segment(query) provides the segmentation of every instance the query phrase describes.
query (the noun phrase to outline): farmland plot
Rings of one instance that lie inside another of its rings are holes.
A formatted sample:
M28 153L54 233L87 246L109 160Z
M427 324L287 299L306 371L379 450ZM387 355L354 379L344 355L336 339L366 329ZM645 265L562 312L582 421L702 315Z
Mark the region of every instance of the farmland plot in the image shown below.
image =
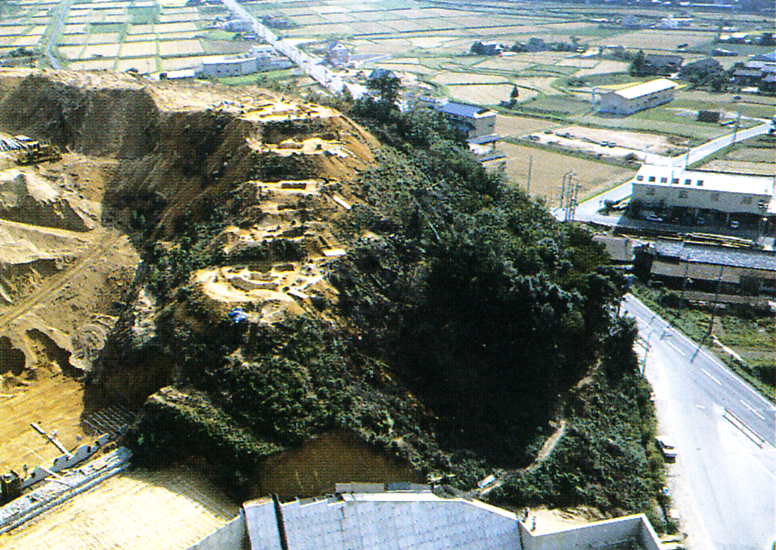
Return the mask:
M457 100L480 105L496 105L503 100L508 100L513 87L511 84L497 84L493 85L469 85L451 86L448 88L451 97Z
M506 175L513 184L525 188L528 175L529 158L531 158L531 174L530 193L532 197L542 197L553 207L559 205L560 186L564 174L573 169L580 179L579 201L615 185L631 179L635 174L635 170L618 167L588 160L580 159L554 152L506 143L501 143L497 148L507 155L506 159L487 162L486 166L490 169L496 169L501 162L506 162Z
M165 57L169 57L187 55L194 55L204 53L204 50L199 40L180 40L176 41L159 41L159 54Z
M95 59L97 60L92 60L72 62L68 65L71 70L113 70L115 63L115 59Z
M121 48L121 57L144 57L155 56L157 53L157 41L148 41L146 42L124 42Z
M144 58L124 59L120 59L116 64L115 70L119 72L125 71L131 68L137 69L141 73L153 73L157 71L157 57L142 57Z
M119 46L118 42L111 44L91 44L87 45L82 54L82 58L86 59L95 56L110 57L114 57L118 56Z
M442 72L433 78L433 82L446 85L475 84L483 84L506 83L507 79L503 77L483 74L471 73Z
M686 31L652 30L641 30L616 36L601 39L592 43L598 45L618 45L628 48L639 48L646 50L664 51L667 50L674 52L679 44L687 43L690 48L709 41L709 35L705 33Z

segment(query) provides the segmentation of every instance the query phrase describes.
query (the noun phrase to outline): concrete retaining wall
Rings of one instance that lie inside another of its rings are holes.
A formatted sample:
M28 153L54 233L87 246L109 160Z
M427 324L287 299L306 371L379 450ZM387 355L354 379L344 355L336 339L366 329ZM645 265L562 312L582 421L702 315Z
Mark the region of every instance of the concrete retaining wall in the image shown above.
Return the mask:
M242 509L238 516L215 532L201 540L186 550L243 550L247 537L247 530L245 514Z
M82 445L68 459L67 455L61 455L55 458L51 466L47 467L48 472L40 467L36 467L29 476L22 481L22 489L26 488L47 478L51 471L55 473L74 466L90 457L111 441L111 434L102 434L93 445ZM119 432L121 434L125 433L128 427L124 425Z
M638 541L648 550L660 550L660 545L657 536L644 515L641 514L603 521L588 525L540 535L535 535L520 521L521 538L524 550L554 550L570 548L617 548L618 544L627 549L632 541Z

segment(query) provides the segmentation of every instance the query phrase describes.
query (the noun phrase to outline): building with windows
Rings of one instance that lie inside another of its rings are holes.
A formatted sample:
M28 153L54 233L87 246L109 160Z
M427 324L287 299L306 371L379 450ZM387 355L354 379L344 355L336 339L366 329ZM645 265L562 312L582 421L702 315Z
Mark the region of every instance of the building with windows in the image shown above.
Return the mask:
M272 46L253 46L249 52L237 55L210 58L203 61L201 73L202 77L221 77L236 76L271 70L286 68L292 63L286 58L278 55Z
M496 112L482 107L451 101L445 103L437 106L437 108L448 120L450 124L460 129L466 133L468 139L472 139L495 135L495 128Z
M672 101L674 97L674 88L678 85L667 79L658 79L601 94L598 106L598 112L622 115L629 115L642 110L651 108Z
M641 167L634 179L631 203L637 201L642 207L659 209L674 208L685 208L700 211L710 211L725 214L772 216L776 215L776 205L772 199L774 194L774 177L733 174L696 170L688 170L676 167L646 165Z

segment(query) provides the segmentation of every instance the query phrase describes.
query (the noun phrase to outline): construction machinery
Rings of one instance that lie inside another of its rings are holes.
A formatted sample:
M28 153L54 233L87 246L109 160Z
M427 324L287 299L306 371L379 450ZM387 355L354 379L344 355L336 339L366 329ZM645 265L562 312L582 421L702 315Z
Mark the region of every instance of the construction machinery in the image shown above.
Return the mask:
M63 157L57 147L51 144L33 140L24 140L18 139L20 146L18 150L16 162L20 165L29 165L49 161L53 162L61 159Z

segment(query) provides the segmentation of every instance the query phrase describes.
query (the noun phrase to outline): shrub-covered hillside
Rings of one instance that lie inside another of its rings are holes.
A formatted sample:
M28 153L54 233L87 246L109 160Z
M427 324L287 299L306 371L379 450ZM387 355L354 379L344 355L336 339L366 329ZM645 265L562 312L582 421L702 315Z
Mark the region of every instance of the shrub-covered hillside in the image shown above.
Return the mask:
M233 184L212 200L208 215L182 223L162 242L153 226L136 227L136 237L145 246L145 269L133 307L128 308L106 349L125 363L154 365L151 387L171 386L149 397L129 438L139 464L154 465L194 455L205 456L215 475L239 497L251 496L251 482L266 457L332 430L345 430L412 463L420 474L455 474L453 483L464 489L474 489L478 480L499 469L510 480L496 496L509 503L592 504L608 511L647 509L659 477L647 464L651 408L633 405L628 396L641 395L632 348L635 330L613 316L623 289L604 252L584 229L556 222L544 207L508 184L498 172L487 172L467 151L462 138L431 110L400 112L388 101L368 101L343 106L378 138L374 164L333 188L352 202L346 212L331 213L306 194L297 204L304 227L327 227L327 242L337 241L347 253L326 259L321 276L332 290L300 295L301 312L269 322L263 309L236 323L213 298L215 279L200 274L298 262L314 246L293 231L234 247L230 228L265 227L273 215L263 198ZM521 475L551 431L550 421L568 417L572 427L559 445L560 459ZM596 429L622 444L596 445L594 460L569 459L580 439L603 436ZM619 421L602 427L587 416L603 401L608 414L624 419L618 440ZM560 478L576 487L563 502L549 484ZM251 177L271 176L271 158L262 157ZM137 337L141 317L155 329ZM634 474L634 482L607 483ZM120 377L110 382L119 394Z

